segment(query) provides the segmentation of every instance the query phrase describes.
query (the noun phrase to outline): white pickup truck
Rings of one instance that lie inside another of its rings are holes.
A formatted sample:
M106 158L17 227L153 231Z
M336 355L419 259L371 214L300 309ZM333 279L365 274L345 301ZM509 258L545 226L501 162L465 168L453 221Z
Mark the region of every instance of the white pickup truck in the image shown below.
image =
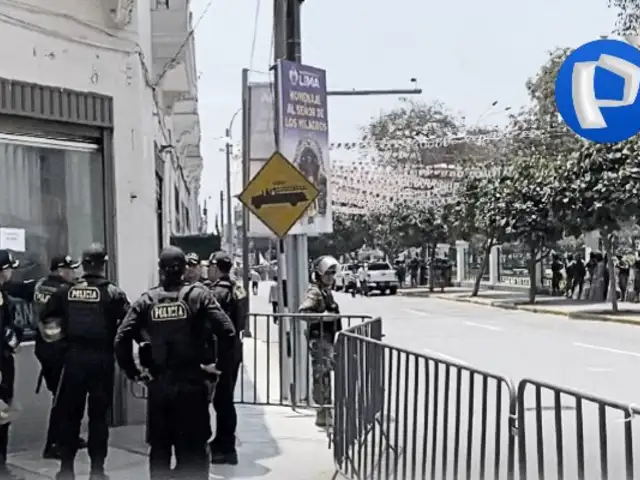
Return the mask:
M369 291L378 291L382 294L386 294L388 292L392 295L396 295L399 285L399 284L395 269L387 262L373 262L368 264L367 273L367 282Z

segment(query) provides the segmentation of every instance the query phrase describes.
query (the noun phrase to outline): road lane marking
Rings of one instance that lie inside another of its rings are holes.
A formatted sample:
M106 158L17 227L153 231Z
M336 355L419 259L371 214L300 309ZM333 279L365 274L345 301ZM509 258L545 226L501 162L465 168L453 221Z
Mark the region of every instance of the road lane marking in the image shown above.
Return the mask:
M430 315L426 312L412 309L406 309L404 310L410 313L423 316L427 316Z
M442 359L451 361L464 366L468 366L470 364L469 363L455 357L450 356L435 350L434 350L423 348L423 351L428 354L434 355L434 356L442 358Z
M494 326L485 324L477 323L467 321L463 323L467 324L466 325L496 331L501 331L504 329Z
M581 343L579 342L574 342L574 346L575 346L597 350L613 353L632 356L636 357L640 357L640 353L623 350L600 346Z

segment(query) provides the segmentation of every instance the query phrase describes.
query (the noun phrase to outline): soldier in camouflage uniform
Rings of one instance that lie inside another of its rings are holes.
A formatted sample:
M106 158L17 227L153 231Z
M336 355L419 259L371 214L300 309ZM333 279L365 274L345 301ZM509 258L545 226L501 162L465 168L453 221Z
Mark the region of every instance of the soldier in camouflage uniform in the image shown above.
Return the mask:
M316 417L316 425L320 427L329 427L332 423L331 407L332 403L331 372L334 367L334 336L340 331L342 327L339 315L339 308L332 295L332 289L339 266L338 260L330 256L322 256L316 260L312 275L312 280L307 291L306 296L299 310L300 313L311 313L324 314L316 320L310 322L307 331L312 368L313 384L312 391L313 399L319 406Z

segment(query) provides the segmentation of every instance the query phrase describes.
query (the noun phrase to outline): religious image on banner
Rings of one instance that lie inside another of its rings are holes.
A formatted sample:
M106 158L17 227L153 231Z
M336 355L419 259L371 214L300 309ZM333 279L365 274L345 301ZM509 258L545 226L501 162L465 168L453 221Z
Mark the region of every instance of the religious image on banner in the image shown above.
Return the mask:
M320 69L287 61L281 61L278 80L279 96L279 113L280 150L283 155L296 166L319 191L317 199L290 233L315 235L332 232L331 189L327 105L326 82L326 72Z

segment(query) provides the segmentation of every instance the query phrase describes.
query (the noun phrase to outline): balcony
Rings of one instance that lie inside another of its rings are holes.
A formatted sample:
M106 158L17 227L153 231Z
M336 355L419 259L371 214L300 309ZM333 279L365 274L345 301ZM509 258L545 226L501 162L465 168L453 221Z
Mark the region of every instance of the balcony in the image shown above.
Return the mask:
M187 183L197 196L200 190L201 178L203 167L203 161L199 147L193 146L189 146L185 152L183 167L184 172Z
M166 3L158 1L151 13L153 65L153 74L156 79L161 78L159 86L163 94L163 103L166 109L170 111L176 102L197 97L197 76L194 39L189 33L191 29L191 17L188 0L172 0ZM188 37L187 43L183 45Z

